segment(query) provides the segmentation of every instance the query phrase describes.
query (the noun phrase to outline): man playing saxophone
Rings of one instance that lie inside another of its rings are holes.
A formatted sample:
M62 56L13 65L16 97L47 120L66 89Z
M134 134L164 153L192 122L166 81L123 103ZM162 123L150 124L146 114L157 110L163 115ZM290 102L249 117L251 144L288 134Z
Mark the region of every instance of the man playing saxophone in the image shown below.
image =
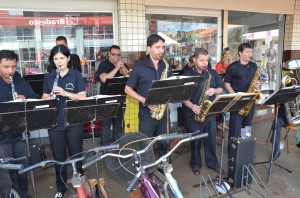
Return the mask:
M134 67L128 80L125 89L125 93L139 101L139 130L143 133L150 137L156 136L167 133L167 118L166 114L168 111L167 109L161 119L159 120L152 118L150 110L155 111L158 105L144 106L144 105L148 91L151 86L153 80L160 80L166 68L166 65L162 59L162 55L164 54L165 50L165 40L160 36L156 34L151 34L147 39L147 49L149 53L144 61L140 62ZM160 141L159 144L159 155L162 156L167 152L168 148L168 143ZM169 77L173 75L171 68L169 66L166 77Z
M107 78L110 78L124 76L122 73L122 67L124 67L127 69L123 69L129 71L126 64L125 64L120 60L121 56L121 54L120 47L116 45L112 45L109 49L108 54L108 58L99 64L97 72L97 76L99 76L101 83L100 90L100 94L106 94L107 86L106 82ZM123 116L122 107L120 107L118 115L114 118L110 118L102 120L101 119L102 129L100 143L103 147L103 145L107 145L111 143L111 141L115 142L114 141L120 138L124 135L123 118ZM110 140L111 132L113 138L114 139ZM113 126L112 130L114 131L111 131L111 126Z
M203 139L204 145L205 159L207 167L219 173L220 167L216 155L216 119L215 115L211 115L204 118L204 122L200 123L199 121L195 120L195 117L202 117L198 114L202 114L205 107L203 103L207 103L207 100L212 101L215 99L216 95L223 93L223 84L221 79L219 75L214 69L208 68L209 58L209 54L207 50L203 48L197 48L194 53L194 61L195 65L190 70L185 71L183 75L188 76L199 76L203 77L203 83L199 83L197 87L190 100L183 101L183 108L185 123L185 127L188 133L194 132L200 129L200 133L208 132L208 137ZM190 166L194 174L196 175L200 174L200 169L202 165L200 152L202 139L200 140L196 140L191 142L191 149Z
M238 50L239 56L239 60L232 63L227 68L224 81L224 85L226 89L229 93L247 92L250 85L253 84L254 88L258 89L261 85L261 81L259 80L252 82L255 77L256 70L258 69L257 65L253 62L250 61L252 57L252 46L248 43L243 43L239 45ZM229 130L228 141L229 143L231 137L240 137L241 132L241 128L243 128L246 126L252 126L252 121L254 114L255 109L255 105L253 105L249 111L248 115L245 116L239 115L239 111L230 112Z
M18 59L18 55L14 51L6 50L1 50L0 53L0 102L5 102L14 100L14 96L16 100L31 98L36 98L36 95L33 90L29 83L24 79L16 71ZM9 135L0 136L0 146L4 151L5 157L9 157L18 158L23 157L28 155L25 140L23 142L22 133L17 133ZM12 182L20 189L22 197L28 197L28 183L27 174L23 174L19 175L16 170L11 170L9 171ZM22 163L25 167L29 165L27 159L22 160L16 163Z

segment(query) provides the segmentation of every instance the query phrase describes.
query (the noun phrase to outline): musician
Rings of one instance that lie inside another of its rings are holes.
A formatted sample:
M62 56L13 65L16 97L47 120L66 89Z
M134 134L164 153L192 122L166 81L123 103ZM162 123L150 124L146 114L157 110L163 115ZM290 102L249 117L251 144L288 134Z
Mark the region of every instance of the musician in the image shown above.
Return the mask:
M120 72L120 67L125 64L120 60L121 56L121 52L120 47L116 45L112 45L109 49L108 54L108 58L99 64L97 72L97 76L99 76L101 83L100 90L100 94L107 94L106 92L107 88L106 79L108 78L119 77L124 75ZM120 107L118 115L114 118L110 118L102 120L101 121L102 127L101 134L100 145L107 145L111 143L110 137L112 132L113 141L112 139L113 142L120 138L124 135L124 131L123 116L122 107ZM111 126L113 127L113 131L111 131Z
M136 65L133 69L125 87L125 93L139 101L139 130L143 133L150 137L158 136L167 132L167 121L166 110L162 118L158 120L151 118L150 110L155 110L157 107L157 105L153 105L147 106L143 105L145 102L148 91L151 86L153 80L160 80L163 72L165 70L166 66L164 62L161 58L165 51L165 39L160 36L156 34L151 34L147 39L147 49L149 53L146 58L146 59ZM168 145L166 141L159 141L159 155L161 156L167 153ZM173 75L171 68L169 66L167 74L167 78Z
M70 56L70 60L71 64L70 64L72 68L79 71L80 72L82 72L81 64L80 63L80 59L78 55L76 54L71 54ZM62 36L58 36L56 39L56 45L63 45L67 47L68 47L68 43L66 37ZM55 70L56 68L53 63L52 64L50 60L50 63L48 67L47 72L49 72L53 69Z
M20 100L28 98L36 98L36 95L28 82L19 75L16 71L18 59L18 55L14 51L6 50L1 50L0 53L0 102L5 102L14 100L12 87L12 83L14 84L15 90L17 94L17 99ZM25 143L22 139L22 133L18 133L10 135L0 136L0 146L4 151L4 156L7 157L18 158L23 157L28 155L27 150L28 150ZM27 173L20 175L14 170L9 170L10 176L13 183L20 189L22 198L28 198L28 184ZM16 162L17 163L22 163L25 167L29 165L27 159ZM10 79L11 75L13 78L13 83Z
M199 105L199 101L202 96L204 98L209 97L209 101L213 101L217 95L223 93L223 84L219 75L216 71L208 67L209 59L209 55L207 50L203 48L197 48L194 53L194 58L195 66L188 70L182 75L189 76L202 76L204 79L203 83L199 83L197 87L190 100L183 101L183 109L185 121L185 127L187 132L191 133L200 130L200 133L208 132L208 137L203 139L206 164L208 168L212 169L219 173L220 167L216 155L216 119L215 115L211 115L207 116L204 123L202 124L195 120L195 114L198 115L201 109L200 105L203 104L203 100ZM191 150L190 165L193 172L196 175L200 174L200 169L202 165L200 150L202 141L202 140L196 140L191 142ZM209 75L211 76L209 81Z
M65 127L64 124L64 109L66 100L71 100L85 98L86 96L85 86L83 78L79 71L71 69L70 60L70 51L65 45L56 45L51 51L49 58L53 64L52 67L60 68L60 73L58 69L46 74L43 83L43 92L42 99L49 99L53 90L56 95L56 97L59 101L58 113L56 126L48 130L51 146L53 153L54 159L58 161L65 161L67 158L67 149L69 152L69 156L77 158L82 156L78 153L82 153L83 135L83 124L78 124ZM67 174L67 170L66 166L62 166L55 165L56 175L56 184L57 192L55 197L63 197L63 195L66 190ZM80 163L76 163L78 172L83 173ZM54 84L56 77L56 72L59 72L57 85ZM60 180L62 176L63 180Z
M247 92L248 89L254 77L257 67L255 63L250 61L252 56L252 46L248 43L243 43L239 45L238 50L239 56L239 60L234 62L229 65L227 69L225 74L224 85L226 89L230 94L240 92ZM241 132L241 128L243 128L246 126L252 126L252 121L254 114L255 109L255 105L252 105L249 114L246 116L242 116L238 114L239 111L230 112L229 129L228 141L232 137L240 137ZM254 87L258 89L261 85L261 82L258 80L254 82Z

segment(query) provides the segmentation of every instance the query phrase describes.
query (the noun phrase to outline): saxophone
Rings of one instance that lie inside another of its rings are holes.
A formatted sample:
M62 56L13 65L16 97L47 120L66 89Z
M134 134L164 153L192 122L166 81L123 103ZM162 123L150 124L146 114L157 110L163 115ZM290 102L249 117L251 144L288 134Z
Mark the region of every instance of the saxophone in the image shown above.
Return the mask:
M159 104L155 110L151 110L150 112L151 114L151 118L158 120L162 120L161 119L163 116L167 106L167 104ZM169 65L165 58L161 59L163 60L166 66L161 76L160 80L163 80L167 78L168 77L167 74L168 76Z
M50 98L53 99L55 99L57 95L56 94L54 91L54 87L57 86L59 78L61 68L60 65L56 71L56 77L54 81L52 90L50 94Z
M200 107L200 110L199 114L195 114L195 120L199 122L199 123L203 123L205 121L206 115L204 112L205 112L207 108L211 105L212 102L209 100L209 96L206 93L206 92L210 87L211 78L211 74L209 73L207 69L206 68L206 72L207 72L209 76L205 83L203 90L198 103Z
M254 103L262 98L262 95L259 89L257 89L254 87L254 83L259 79L260 75L260 73L264 65L264 61L261 61L261 63L259 67L257 68L253 78L247 91L247 93L254 93L258 94L253 98L256 100L251 101L240 109L239 111L239 115L243 116L247 116L250 111L251 108Z
M12 92L13 99L14 101L17 100L18 94L15 90L15 86L13 80L13 76L10 76L10 80L11 84Z

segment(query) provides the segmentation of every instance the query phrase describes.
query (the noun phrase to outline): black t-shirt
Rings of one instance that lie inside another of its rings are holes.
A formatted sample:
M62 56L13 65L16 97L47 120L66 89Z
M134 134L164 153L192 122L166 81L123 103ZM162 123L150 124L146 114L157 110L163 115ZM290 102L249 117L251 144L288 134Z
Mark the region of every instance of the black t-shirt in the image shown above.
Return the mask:
M102 62L99 64L96 76L99 78L100 75L104 73L110 73L114 68L115 70L115 65L109 61L108 57L107 59ZM107 86L107 84L101 82L100 90L100 94L105 94ZM118 77L123 76L120 72L119 70L115 75L114 77Z
M248 64L244 65L239 62L241 61L236 61L232 63L231 63L226 70L224 81L226 83L230 83L230 84L232 88L235 92L247 92L249 86L253 78L257 68L257 65L253 62L248 62Z

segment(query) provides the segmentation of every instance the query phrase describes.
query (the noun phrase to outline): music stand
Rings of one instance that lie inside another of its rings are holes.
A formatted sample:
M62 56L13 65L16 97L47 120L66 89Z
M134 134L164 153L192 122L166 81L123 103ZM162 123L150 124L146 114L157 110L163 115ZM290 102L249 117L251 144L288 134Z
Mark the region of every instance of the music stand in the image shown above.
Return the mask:
M198 76L194 77L178 76L178 77L166 79L164 80L157 80L153 81L151 86L149 90L148 89L148 94L146 98L145 103L146 106L153 105L171 103L176 102L180 102L184 100L188 100L190 98L198 84L202 81L203 81L203 77Z
M117 95L121 94L122 95L126 95L124 91L128 77L125 77L123 76L121 77L107 78L105 83L107 87L106 86L105 94L110 95Z
M72 125L76 124L89 122L91 123L93 148L95 148L95 140L94 131L95 125L92 123L96 120L106 119L114 117L117 115L120 104L123 104L125 100L125 96L117 95L118 96L100 95L95 96L78 100L67 100L66 105L64 109L64 114L65 118L64 121L66 127ZM95 164L96 170L97 181L99 181L99 174L98 167L97 163Z
M31 163L31 157L28 136L27 131L40 129L43 128L48 128L56 125L57 101L58 100L48 100L30 99L19 101L13 101L0 103L0 135L7 135L17 133L21 133L25 132L25 139L27 147L29 163ZM36 197L36 191L34 178L32 170L31 173L31 178L33 189L34 197Z
M274 105L278 107L279 105L280 104L290 102L294 100L300 93L300 86L295 86L297 85L289 87L282 88L276 91L267 98L262 101L262 105ZM270 161L263 162L259 162L255 163L255 165L258 164L270 163L269 166L267 178L266 182L268 182L269 178L270 175L274 164L290 173L292 173L292 171L274 162L273 158L273 154L275 147L275 139L277 131L275 127L274 132L273 137L271 158ZM275 126L276 126L277 125L278 113L278 108L275 108Z

